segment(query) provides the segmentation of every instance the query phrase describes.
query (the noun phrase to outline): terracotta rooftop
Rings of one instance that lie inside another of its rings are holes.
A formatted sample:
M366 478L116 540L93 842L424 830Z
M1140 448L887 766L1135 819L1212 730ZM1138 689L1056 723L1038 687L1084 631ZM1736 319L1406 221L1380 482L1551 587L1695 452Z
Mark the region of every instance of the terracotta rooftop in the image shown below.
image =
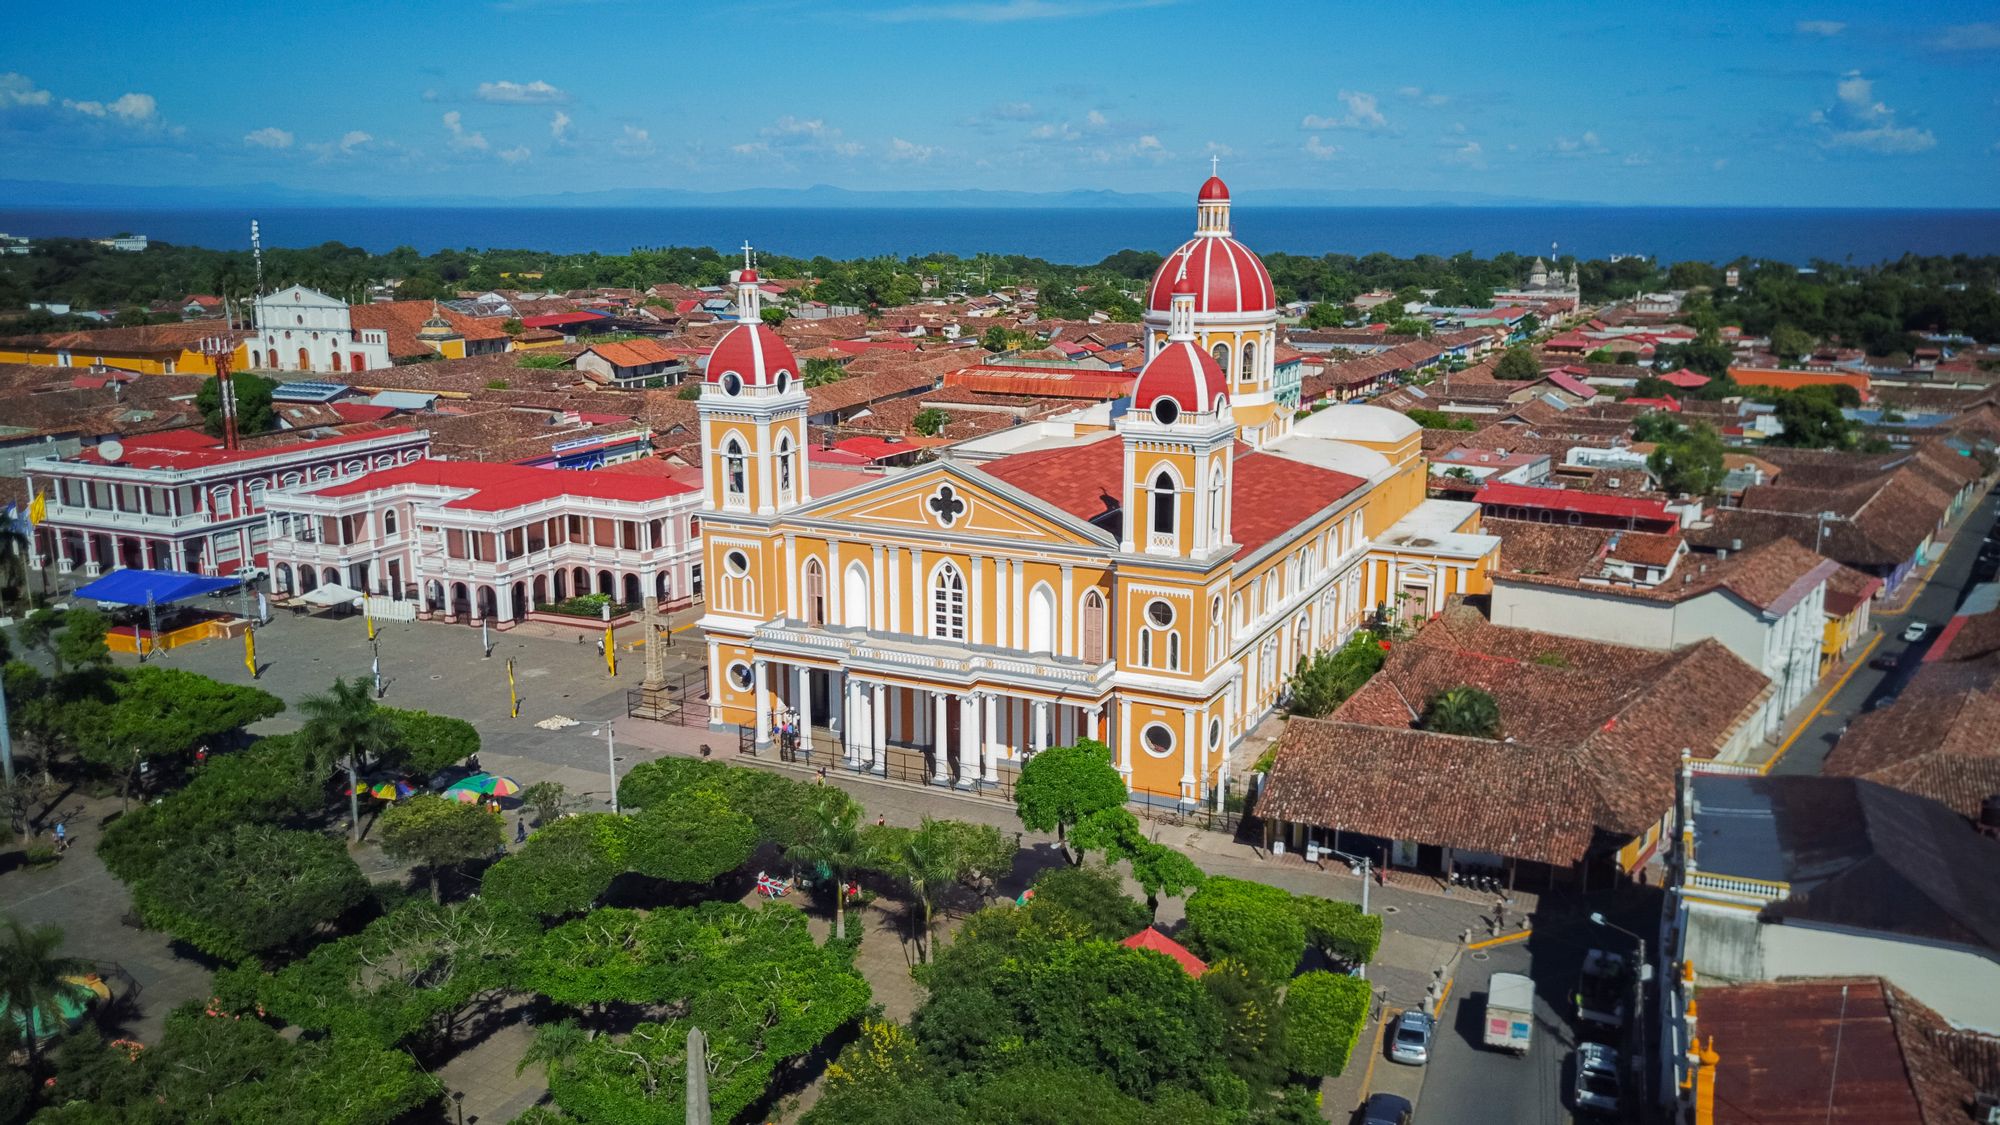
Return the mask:
M352 306L350 312L352 327L357 330L382 330L387 333L389 354L396 358L437 354L433 348L418 339L417 333L433 315L442 316L467 342L505 339L506 335L496 319L467 316L428 301L410 300L385 302Z

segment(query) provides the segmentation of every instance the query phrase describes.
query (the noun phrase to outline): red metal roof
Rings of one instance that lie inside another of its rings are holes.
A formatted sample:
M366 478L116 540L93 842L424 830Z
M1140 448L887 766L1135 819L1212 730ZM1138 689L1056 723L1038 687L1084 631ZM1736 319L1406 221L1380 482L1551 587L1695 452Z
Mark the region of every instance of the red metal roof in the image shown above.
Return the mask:
M1710 382L1710 378L1683 367L1675 371L1663 374L1659 376L1661 380L1671 385L1685 389L1694 389L1705 385Z
M393 407L379 406L358 402L336 402L328 405L346 422L366 422L379 421L397 412Z
M835 447L837 451L857 456L870 463L908 454L920 449L947 444L947 439L917 435L912 435L892 441L878 436L859 436L843 439L837 442Z
M444 507L464 510L499 511L565 495L620 501L650 501L695 491L695 486L671 479L592 470L572 470L487 462L443 461L427 459L366 474L312 491L319 496L355 495L399 485L422 485L469 490L471 494L449 502Z
M1199 977L1207 971L1208 965L1177 942L1150 926L1120 942L1125 947L1152 951L1166 955L1178 963L1190 976Z
M549 328L585 324L600 324L609 318L595 312L573 312L541 315L522 318L522 323L525 328Z
M1474 498L1484 505L1498 505L1595 515L1677 522L1677 517L1669 511L1666 500L1628 497L1560 488L1539 487L1496 482L1483 485ZM1240 503L1236 510L1242 512Z
M315 452L358 441L414 432L407 428L394 428L284 444L232 450L224 449L220 441L197 429L173 430L121 439L125 452L116 464L142 469L185 470L266 458L292 453ZM80 452L75 460L104 465L93 446Z
M1160 312L1169 311L1174 283L1183 273L1196 286L1196 313L1268 312L1275 308L1275 291L1267 269L1255 254L1227 234L1198 234L1168 256L1157 271L1149 288L1148 309Z
M913 352L919 349L915 340L905 339L889 339L879 340L869 339L867 340L840 340L832 341L826 346L850 354L858 354L872 350L884 350L904 352Z
M1544 373L1544 377L1551 383L1565 391L1587 400L1598 395L1597 389L1579 380L1562 369L1554 369Z
M1133 407L1138 410L1151 410L1159 399L1171 399L1180 411L1195 414L1209 414L1227 389L1225 378L1213 357L1190 341L1183 339L1169 343L1146 364L1133 391Z

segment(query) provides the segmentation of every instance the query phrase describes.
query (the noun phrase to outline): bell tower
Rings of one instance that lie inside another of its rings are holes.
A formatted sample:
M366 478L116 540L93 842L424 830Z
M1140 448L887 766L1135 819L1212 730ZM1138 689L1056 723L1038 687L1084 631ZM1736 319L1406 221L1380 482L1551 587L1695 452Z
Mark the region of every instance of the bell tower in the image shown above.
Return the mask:
M696 402L702 430L704 457L704 511L768 518L811 500L806 467L808 398L796 357L784 340L762 320L759 278L745 244L745 266L734 278L739 323L721 338L709 355L702 393Z
M1195 291L1192 282L1182 278L1171 297L1168 343L1147 363L1135 385L1131 408L1118 423L1125 450L1123 551L1207 562L1233 551L1230 532L1230 500L1236 425L1229 402L1227 379L1212 357L1194 342Z

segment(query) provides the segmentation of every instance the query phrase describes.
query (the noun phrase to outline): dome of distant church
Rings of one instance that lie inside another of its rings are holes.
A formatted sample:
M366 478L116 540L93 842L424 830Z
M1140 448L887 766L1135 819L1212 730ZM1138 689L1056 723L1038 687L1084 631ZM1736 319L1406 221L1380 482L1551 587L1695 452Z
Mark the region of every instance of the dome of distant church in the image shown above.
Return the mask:
M799 364L792 350L772 328L760 321L740 323L722 337L710 354L705 378L709 383L721 383L733 372L744 386L756 387L779 386L780 378L787 387L799 378Z
M1225 183L1213 175L1198 190L1198 233L1166 258L1150 283L1147 302L1150 311L1168 312L1175 282L1183 277L1192 282L1196 294L1195 315L1268 313L1276 310L1275 292L1269 273L1257 256L1228 233L1227 214L1230 197Z

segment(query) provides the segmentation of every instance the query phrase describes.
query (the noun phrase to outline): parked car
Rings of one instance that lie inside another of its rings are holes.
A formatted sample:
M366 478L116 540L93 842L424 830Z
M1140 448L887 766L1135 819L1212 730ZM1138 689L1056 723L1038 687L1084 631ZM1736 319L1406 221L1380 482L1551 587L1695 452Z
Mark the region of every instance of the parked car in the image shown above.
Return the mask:
M1586 1042L1580 1045L1575 1055L1576 1067L1573 1090L1575 1109L1616 1113L1621 1106L1621 1088L1618 1068L1619 1056L1614 1049L1603 1044Z
M1370 1096L1362 1108L1357 1125L1409 1125L1413 1114L1413 1104L1405 1098L1390 1093L1377 1093Z
M1906 626L1901 635L1903 641L1913 643L1921 641L1928 635L1929 629L1928 623L1917 621Z
M1623 1027L1627 1016L1626 1000L1630 993L1630 979L1625 958L1620 954L1600 949L1592 949L1585 956L1575 995L1578 1018L1590 1023L1613 1029Z
M1390 1057L1394 1062L1412 1065L1427 1064L1435 1027L1435 1018L1421 1009L1413 1008L1404 1011L1396 1021L1391 1041Z
M1892 671L1899 667L1899 661L1895 656L1885 655L1873 658L1869 662L1869 667L1876 670L1885 671Z

